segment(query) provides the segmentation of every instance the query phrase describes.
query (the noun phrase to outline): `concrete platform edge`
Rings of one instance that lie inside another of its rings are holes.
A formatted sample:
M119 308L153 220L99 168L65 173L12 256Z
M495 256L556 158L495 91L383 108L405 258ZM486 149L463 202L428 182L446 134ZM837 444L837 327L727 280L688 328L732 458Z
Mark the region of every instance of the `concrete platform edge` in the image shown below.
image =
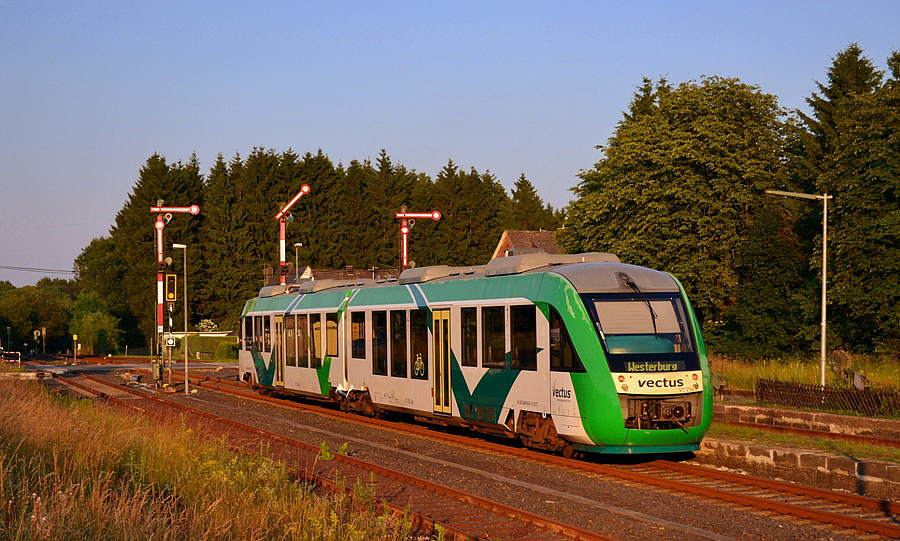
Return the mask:
M900 464L868 461L845 456L828 455L805 450L778 448L707 438L701 444L701 449L695 453L694 462L703 466L721 467L758 476L794 482L827 489L838 490L881 499L900 499Z

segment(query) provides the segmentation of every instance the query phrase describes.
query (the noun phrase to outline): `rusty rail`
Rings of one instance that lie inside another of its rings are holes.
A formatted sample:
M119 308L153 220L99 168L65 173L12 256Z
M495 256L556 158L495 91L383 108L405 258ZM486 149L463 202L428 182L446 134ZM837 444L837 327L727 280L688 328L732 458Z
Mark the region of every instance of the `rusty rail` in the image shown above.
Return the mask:
M480 539L482 534L465 530L466 517L472 516L472 507L477 508L482 522L479 527L488 531L487 539L501 537L527 538L535 534L528 528L523 529L523 521L540 530L554 533L566 538L603 541L610 538L497 502L360 460L346 455L334 454L333 461L370 472L382 479L390 479L400 484L418 488L431 494L432 499L435 495L463 504L461 508L448 509L446 501L440 503L441 513L450 517L446 520L438 521L428 515L427 511L412 511L423 524L439 524L445 531L460 539ZM160 398L151 394L113 384L100 378L81 376L92 381L127 391L137 396L200 416L245 432L253 433L270 441L276 441L307 452L315 456L320 452L320 448L282 435L212 414L183 404ZM385 501L395 512L402 513L407 509L386 500ZM67 378L66 381L91 392L96 392ZM455 515L462 519L462 525L453 522ZM490 519L492 515L501 515L505 520ZM136 408L136 404L124 403L127 407ZM317 482L326 482L316 476ZM496 524L490 525L491 520ZM116 399L106 396L110 400Z
M400 430L424 437L444 440L541 462L589 471L624 480L728 502L859 531L900 539L900 526L753 496L749 496L722 489L698 486L692 483L667 479L614 467L567 459L562 457L485 441L470 437L453 435L419 427L374 419L365 419L365 424L375 424L393 430ZM733 474L679 464L656 461L651 464L660 469L664 463L668 469L705 477L717 476L721 479L745 486L790 493L819 500L823 500L886 513L900 514L900 504L892 501L773 481L750 476ZM360 417L319 406L266 397L240 389L240 384L215 378L207 378L197 383L214 389L285 406L305 409L353 421L360 422Z

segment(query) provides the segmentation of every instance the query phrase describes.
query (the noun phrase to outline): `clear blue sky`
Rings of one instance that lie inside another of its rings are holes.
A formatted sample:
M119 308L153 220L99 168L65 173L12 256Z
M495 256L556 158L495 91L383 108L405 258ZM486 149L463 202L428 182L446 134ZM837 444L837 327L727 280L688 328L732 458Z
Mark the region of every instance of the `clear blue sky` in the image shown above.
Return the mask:
M600 156L595 146L608 140L643 75L676 83L709 75L736 77L777 96L783 107L798 108L824 78L835 53L856 41L880 68L900 42L900 1L818 2L494 2L490 1L352 2L55 2L6 0L0 4L0 266L71 270L74 259L93 238L106 235L128 196L146 159L156 151L171 161L186 160L195 152L205 173L218 153L246 155L254 146L302 152L322 149L335 163L376 156L383 147L395 162L433 176L452 158L460 166L492 171L507 188L524 172L544 200L557 207L566 206L580 170L591 168ZM0 279L20 286L34 283L46 274L0 269Z

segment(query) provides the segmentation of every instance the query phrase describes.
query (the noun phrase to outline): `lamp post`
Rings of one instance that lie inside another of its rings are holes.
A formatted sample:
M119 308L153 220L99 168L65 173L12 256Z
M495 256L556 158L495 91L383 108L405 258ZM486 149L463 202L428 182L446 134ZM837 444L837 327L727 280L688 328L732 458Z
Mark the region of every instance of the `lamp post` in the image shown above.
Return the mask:
M770 190L765 190L766 194L804 199L817 200L823 201L822 277L821 310L821 334L820 357L820 385L824 388L826 381L826 334L827 320L826 316L827 310L826 306L827 296L826 275L827 277L827 218L828 214L827 201L834 198L826 193L822 195Z
M294 243L295 253L295 281L299 281L299 266L298 248L303 246L303 242Z
M189 396L188 362L188 308L187 269L187 245L176 243L172 245L173 249L182 249L184 256L183 264L184 270L184 333L183 342L185 358L184 360L185 380L185 394Z

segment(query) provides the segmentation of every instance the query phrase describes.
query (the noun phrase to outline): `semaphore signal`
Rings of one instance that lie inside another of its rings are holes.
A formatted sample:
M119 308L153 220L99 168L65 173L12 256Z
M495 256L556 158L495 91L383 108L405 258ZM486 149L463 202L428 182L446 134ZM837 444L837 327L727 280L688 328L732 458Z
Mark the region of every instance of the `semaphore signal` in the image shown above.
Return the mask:
M279 227L280 231L279 236L280 272L279 271L280 281L280 285L285 285L287 272L286 255L286 222L294 220L289 210L301 197L310 192L310 186L307 184L303 184L299 192L275 215L275 219L279 221Z
M437 221L441 219L441 213L437 210L429 212L415 212L407 211L405 207L399 212L395 213L395 219L401 219L401 225L400 229L401 235L401 272L409 266L408 255L408 236L411 229L415 223L415 219L430 219Z
M163 232L166 224L174 217L171 215L175 213L196 215L200 213L200 209L199 205L194 204L187 207L169 207L163 206L163 201L158 199L157 206L150 206L150 212L157 215L156 220L154 225L156 232L157 274L157 334L162 335L164 328L163 322L164 314L163 308L164 294L164 273L167 267L164 257L164 249Z

